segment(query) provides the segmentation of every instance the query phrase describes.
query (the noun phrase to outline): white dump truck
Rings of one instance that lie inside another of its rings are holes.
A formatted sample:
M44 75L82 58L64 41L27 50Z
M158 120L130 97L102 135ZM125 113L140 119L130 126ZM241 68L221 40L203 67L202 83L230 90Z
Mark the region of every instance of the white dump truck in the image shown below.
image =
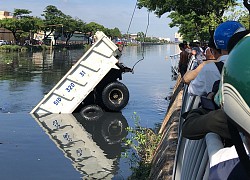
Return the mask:
M131 71L131 69L125 66L118 61L118 59L121 55L121 51L103 32L99 31L95 33L96 41L92 46L72 67L65 75L54 87L37 105L30 113L44 115L54 113L70 113L82 111L85 106L97 105L110 111L119 111L126 106L129 100L129 92L126 86L117 80L122 80L122 73Z

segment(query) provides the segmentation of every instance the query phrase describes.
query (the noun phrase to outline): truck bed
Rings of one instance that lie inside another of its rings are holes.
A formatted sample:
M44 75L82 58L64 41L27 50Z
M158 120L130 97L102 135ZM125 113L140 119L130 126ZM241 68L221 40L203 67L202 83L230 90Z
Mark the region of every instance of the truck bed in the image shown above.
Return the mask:
M72 67L66 74L54 87L37 105L30 113L40 115L44 115L54 113L72 113L77 107L87 96L96 86L102 79L112 68L119 69L115 64L119 62L116 58L118 50L118 48L103 32L99 31L96 34L97 40L92 46Z

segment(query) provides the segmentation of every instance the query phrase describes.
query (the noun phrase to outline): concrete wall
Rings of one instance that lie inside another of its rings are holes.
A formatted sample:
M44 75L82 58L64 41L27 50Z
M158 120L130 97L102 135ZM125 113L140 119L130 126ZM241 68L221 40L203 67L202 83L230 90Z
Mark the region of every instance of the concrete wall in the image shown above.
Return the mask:
M178 136L178 128L180 112L182 103L183 87L180 76L179 76L176 83L170 102L166 115L164 119L160 130L159 133L162 134L161 142L159 144L152 161L152 167L149 179L157 180L158 179L163 179L165 180L172 179L172 175L174 164L176 150L177 146Z

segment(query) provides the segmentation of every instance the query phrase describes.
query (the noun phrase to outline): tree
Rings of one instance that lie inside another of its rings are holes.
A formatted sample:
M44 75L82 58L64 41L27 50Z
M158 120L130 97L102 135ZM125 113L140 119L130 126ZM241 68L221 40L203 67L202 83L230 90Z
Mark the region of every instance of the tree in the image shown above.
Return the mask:
M62 27L64 22L64 20L66 16L62 11L57 9L55 6L51 5L47 6L43 12L45 13L40 16L43 16L45 18L44 21L44 25L43 29L44 33L44 40L45 40L57 29L59 28L57 27Z
M44 26L43 30L45 35L44 36L44 40L46 40L53 32L55 41L60 37L65 37L66 39L66 44L68 44L68 42L73 35L76 31L82 32L86 31L85 24L81 19L75 18L76 19L73 18L69 15L64 14L61 10L58 9L54 6L50 5L48 6L47 6L43 12L45 13L41 15L44 16Z
M230 6L235 5L236 1L237 0L191 0L193 1L187 0L177 0L179 1L173 0L160 0L156 1L148 0L138 0L138 6L139 8L146 7L148 10L153 11L160 17L161 16L167 12L171 12L176 11L180 14L183 15L189 14L194 12L199 16L207 16L212 13L215 13L216 17L220 20L221 20L225 10L229 8Z
M15 42L17 42L20 36L20 33L21 25L18 20L19 19L11 18L6 18L1 20L0 21L0 27L4 28L12 32L13 36L15 40Z
M77 18L75 19L74 19L70 16L66 16L64 22L64 26L65 28L63 30L63 36L66 37L66 44L68 44L68 42L73 35L76 31L81 32L84 28L85 24L82 20Z
M13 16L17 18L18 19L20 19L26 17L30 17L29 14L33 12L26 9L14 9L14 11Z
M242 24L245 25L243 26L247 28L250 29L249 16L246 12L244 13L239 17L238 21Z
M32 32L36 32L41 27L42 23L41 19L39 18L30 16L31 11L24 9L15 9L13 15L16 15L12 18L7 18L0 20L0 27L6 28L7 29L12 32L13 36L15 40L15 43L17 43L21 42L21 39L26 38L31 35Z
M41 19L37 17L27 17L23 18L18 20L20 21L18 21L20 25L20 30L22 33L20 35L20 39L21 37L22 41L27 40L28 36L30 41L30 44L33 39L32 38L33 36L32 35L38 31L40 30L43 25L43 23L42 19ZM19 41L20 43L20 40Z
M170 24L171 27L176 26L180 28L179 31L182 35L188 37L189 40L191 35L187 30L191 31L195 31L194 36L201 40L202 40L206 37L208 37L209 33L208 29L216 26L223 21L223 15L225 11L230 7L236 5L236 0L191 0L193 1L187 0L160 0L156 1L148 0L138 0L138 8L146 7L150 11L154 11L157 16L160 17L166 13L170 13L169 17L172 19L173 23ZM193 23L189 23L189 21Z
M230 7L227 11L226 9L224 16L223 17L223 21L232 20L238 21L242 24L247 28L249 27L249 12L246 10L247 9L243 7L243 4L237 3L238 4L234 7Z
M98 31L103 31L103 32L105 31L105 27L104 26L94 22L89 22L91 23L86 24L84 31L85 35L87 35L88 39L88 44L90 44L91 39L94 33L96 33Z
M111 31L112 37L116 37L121 38L121 32L116 26L113 30L112 28Z
M145 38L145 34L143 32L139 32L138 31L136 40L142 42L143 42Z
M217 21L216 23L213 17L208 18L203 16L196 17L198 16L194 13L189 14L185 15L181 15L177 12L171 12L169 16L172 20L172 22L168 25L171 27L175 27L173 26L179 27L179 31L185 40L190 42L194 40L204 41L209 39L210 35L210 29L214 29L217 25Z
M104 32L108 37L111 37L111 39L120 38L122 37L122 35L119 29L117 27L113 29L110 29L106 28L105 27Z
M95 33L97 31L104 31L105 29L105 27L104 26L94 22L89 22L91 23L86 24L85 28L85 32L87 33L90 32Z

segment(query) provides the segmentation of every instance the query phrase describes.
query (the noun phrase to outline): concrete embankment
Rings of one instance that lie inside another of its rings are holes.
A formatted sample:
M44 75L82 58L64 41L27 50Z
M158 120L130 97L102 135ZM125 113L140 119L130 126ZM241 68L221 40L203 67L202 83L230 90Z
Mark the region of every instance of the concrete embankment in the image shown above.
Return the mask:
M178 127L181 107L182 103L183 87L180 76L179 76L175 85L167 111L166 115L161 126L159 133L163 135L155 153L154 157L152 161L152 168L151 170L149 179L157 180L158 179L162 179L167 180L172 178L172 171L173 171L175 155L177 147L178 137Z

